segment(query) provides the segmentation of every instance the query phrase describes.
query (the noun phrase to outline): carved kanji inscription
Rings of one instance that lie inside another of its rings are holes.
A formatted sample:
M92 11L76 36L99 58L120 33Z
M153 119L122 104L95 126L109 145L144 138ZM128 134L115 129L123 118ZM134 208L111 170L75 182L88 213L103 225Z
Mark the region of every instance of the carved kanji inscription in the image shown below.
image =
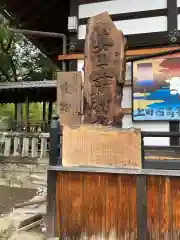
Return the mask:
M74 128L70 128L68 125L63 128L63 146L62 153L63 166L107 166L114 166L132 168L142 168L141 159L141 135L140 130L134 129L128 129L128 130L113 128L115 127L108 126L85 124L83 124L78 127Z
M60 120L61 124L75 125L79 125L81 121L81 113L80 115L81 109L82 99L82 95L81 90L82 92L82 77L80 72L58 72L57 75L57 102L58 112L60 116Z
M84 92L85 102L84 107L85 117L84 121L87 123L98 123L106 125L114 124L118 118L123 118L123 111L121 106L122 96L123 91L122 91L125 79L125 42L124 37L121 31L117 30L115 26L107 12L100 14L95 16L90 19L87 26L87 31L85 45L84 87Z

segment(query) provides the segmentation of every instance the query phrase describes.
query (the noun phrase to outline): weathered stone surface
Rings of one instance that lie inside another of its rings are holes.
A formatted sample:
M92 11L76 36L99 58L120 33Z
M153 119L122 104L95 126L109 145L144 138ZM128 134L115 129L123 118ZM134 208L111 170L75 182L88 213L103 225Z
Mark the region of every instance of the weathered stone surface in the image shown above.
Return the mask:
M75 128L71 128L67 126L64 126L63 131L63 147L62 152L63 166L78 166L82 165L86 166L90 165L97 166L114 166L130 168L141 168L141 134L139 130L135 129L118 129L114 127L98 125L88 125L84 124L79 127ZM69 143L71 143L71 147L69 147Z
M80 111L81 113L82 95L82 79L81 72L58 72L57 75L57 104L58 112L60 116L61 124L76 125L80 124L81 120Z
M123 94L123 87L125 80L125 70L126 66L125 61L125 42L124 38L123 33L116 28L108 13L104 12L89 19L87 27L87 31L85 45L85 55L84 78L84 89L85 101L84 105L85 115L84 122L89 123L98 123L106 125L115 124L117 120L123 117L123 111L121 105L122 98Z

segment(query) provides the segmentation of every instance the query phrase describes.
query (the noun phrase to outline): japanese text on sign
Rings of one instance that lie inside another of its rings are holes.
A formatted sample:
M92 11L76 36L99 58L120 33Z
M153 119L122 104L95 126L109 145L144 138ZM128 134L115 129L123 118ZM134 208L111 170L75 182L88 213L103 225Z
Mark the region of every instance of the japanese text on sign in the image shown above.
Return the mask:
M96 26L94 30L91 38L92 50L94 53L98 53L102 51L102 50L106 50L105 51L109 49L109 47L113 46L113 40L109 37L111 29L107 26L109 25L105 23L100 23L100 24Z
M166 116L168 118L174 118L176 114L177 115L180 117L180 107L175 108L177 109L170 108L166 108L152 109L153 108L142 109L138 108L137 111L138 112L134 115L137 117L147 116L156 117L154 116L160 117L164 117Z

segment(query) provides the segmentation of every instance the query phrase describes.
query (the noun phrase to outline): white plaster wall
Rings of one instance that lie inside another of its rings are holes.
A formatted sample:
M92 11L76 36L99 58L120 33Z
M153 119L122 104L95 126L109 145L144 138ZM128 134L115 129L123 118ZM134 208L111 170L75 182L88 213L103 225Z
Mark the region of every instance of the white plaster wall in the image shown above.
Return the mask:
M180 14L177 15L178 26L178 30L180 30ZM180 0L179 0L179 4L180 2Z
M132 12L136 12L167 8L167 0L157 0L159 1L151 0L145 0L147 1L141 0L115 0L113 1L109 1L93 3L85 4L79 6L79 19L93 16L102 12L106 11L110 14L127 13ZM125 35L135 34L142 33L159 32L167 30L167 16L157 16L155 17L144 18L138 19L132 19L120 21L116 21L114 22L116 26L119 30L122 30ZM78 39L84 39L86 34L86 25L80 25L78 29Z
M114 14L132 12L136 12L150 10L160 9L167 8L167 0L156 0L158 1L152 0L116 0L112 1L109 1L93 3L85 4L79 6L79 18L82 18L91 17L102 12L107 11L110 13L108 14ZM180 0L178 0L179 1L180 3Z
M137 34L142 33L147 33L156 32L167 31L167 17L165 16L162 16L158 17L153 17L136 19L120 21L115 21L114 24L116 25L117 29L122 31L124 34L125 35ZM81 39L85 39L86 33L86 25L80 25L78 28L78 38Z
M140 129L143 131L151 132L156 131L162 132L169 131L169 123L167 122L145 122L147 121L141 122L132 122L132 115L130 114L126 114L123 119L123 123L122 124L123 128L128 128L133 127L139 129ZM170 145L170 141L168 137L166 138L150 137L146 137L148 138L144 138L144 143L145 145L154 146L168 146Z
M84 60L78 60L77 65L77 71L82 71L82 70L84 66Z
M123 108L131 108L132 106L132 90L131 86L125 86L123 90L123 94L122 105Z
M180 7L180 0L177 0L177 7Z

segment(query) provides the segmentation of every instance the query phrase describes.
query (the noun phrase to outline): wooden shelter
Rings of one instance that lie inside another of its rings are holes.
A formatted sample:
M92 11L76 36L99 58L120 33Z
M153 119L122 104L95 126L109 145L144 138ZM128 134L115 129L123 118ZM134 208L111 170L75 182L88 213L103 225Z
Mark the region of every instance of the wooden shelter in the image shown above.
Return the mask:
M43 131L47 131L48 130L48 126L50 123L52 115L52 106L55 101L56 103L56 80L46 80L44 81L40 81L18 82L14 82L10 83L8 82L0 83L0 103L14 103L15 105L15 112L13 128L15 131L17 127L20 130L17 126L18 125L21 129L24 125L27 131L29 128L29 103L36 102L43 102L43 105L42 120L39 125L41 125L41 127ZM26 106L26 119L22 122L19 123L17 119L17 104L19 103L27 103ZM48 119L46 119L46 105L48 102Z

